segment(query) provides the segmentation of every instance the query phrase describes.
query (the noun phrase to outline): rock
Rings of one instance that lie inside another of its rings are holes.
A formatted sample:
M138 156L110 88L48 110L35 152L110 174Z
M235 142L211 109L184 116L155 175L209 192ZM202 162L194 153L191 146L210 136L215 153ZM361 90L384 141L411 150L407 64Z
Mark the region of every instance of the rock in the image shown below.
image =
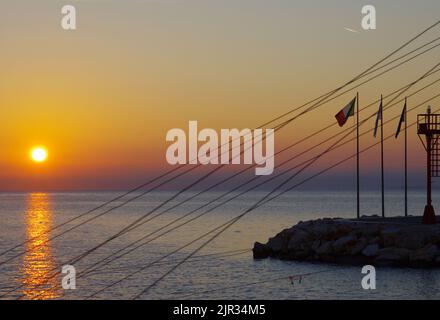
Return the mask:
M312 250L316 252L318 248L319 248L321 244L321 240L316 240L312 243L311 248Z
M372 238L369 239L368 244L379 244L380 240L380 239L377 235L376 237Z
M316 249L316 253L319 255L328 255L332 253L333 252L332 247L333 249L333 241L328 241L323 243Z
M270 249L264 244L257 242L254 243L253 252L253 258L256 259L265 259L269 257L270 255Z
M373 238L378 237L380 232L380 228L378 225L374 225L368 224L366 225L364 224L360 226L362 234L367 237L369 238Z
M282 238L278 236L275 237L270 239L268 243L267 242L267 246L273 253L277 253L279 252L283 249L283 245L284 243Z
M308 243L309 237L309 233L301 229L297 229L292 235L292 236L289 241L287 247L288 251L303 250L306 246L310 246L312 245Z
M283 234L287 237L290 238L295 231L296 230L295 225L294 227L288 228L283 230L282 233Z
M379 245L377 244L371 244L367 246L366 246L362 252L362 256L363 255L367 257L372 257L377 255L379 250Z
M354 244L356 242L357 238L351 235L349 235L340 238L333 242L333 250L335 253L339 253L341 254L347 251L348 248L346 248L350 245Z
M414 250L423 248L427 244L435 237L435 233L430 229L425 226L413 226L404 229L400 231L398 237L397 242L397 246L408 249Z
M398 242L399 235L399 231L400 229L396 227L388 227L383 230L382 230L380 235L381 237L381 243L382 241L384 247L391 247L396 245L396 242Z
M440 224L426 226L416 222L419 218L390 218L386 219L366 218L359 220L349 220L329 218L302 222L294 226L283 230L265 244L256 242L253 249L254 259L273 257L284 260L315 261L347 264L359 264L374 263L386 265L413 266L433 266L440 267Z
M417 264L420 263L422 264L432 262L437 255L439 254L437 245L432 244L434 245L428 245L421 249L411 252L410 257L410 262Z
M336 240L347 235L352 231L352 227L351 226L345 223L340 223L336 224L329 236L331 240Z
M383 261L402 262L408 260L411 251L407 249L394 247L387 247L389 248L384 248L378 251L376 261Z
M356 243L350 248L348 253L351 255L355 255L360 254L367 245L368 243L366 239L364 238L359 238Z
M319 220L318 219L319 223L315 223L308 231L315 237L324 238L328 238L332 237L335 232L337 232L336 230L340 224L340 223L334 220L330 219L322 219L324 220Z

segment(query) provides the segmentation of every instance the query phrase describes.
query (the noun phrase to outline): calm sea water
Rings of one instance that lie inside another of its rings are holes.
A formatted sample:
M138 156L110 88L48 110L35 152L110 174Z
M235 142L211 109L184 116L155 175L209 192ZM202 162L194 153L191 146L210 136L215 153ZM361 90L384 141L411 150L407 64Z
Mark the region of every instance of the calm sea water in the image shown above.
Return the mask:
M131 222L150 211L171 196L173 192L159 192L148 195L102 216L58 237L59 233L106 210L102 209L55 230L50 230L55 226L79 215L120 194L118 193L103 192L97 193L0 193L0 252L27 240L24 252L22 246L0 257L0 261L12 260L0 266L0 295L14 291L1 298L83 299L121 279L126 279L100 292L95 298L104 299L130 299L141 292L185 257L194 249L200 246L206 237L159 262L151 265L153 261L179 248L240 213L264 196L265 192L257 192L247 195L218 208L199 219L162 236L126 255L82 277L78 277L75 290L62 290L60 276L53 276L53 270L61 270L61 266L109 237ZM291 262L272 260L254 261L250 251L255 241L266 242L268 238L300 221L326 217L352 217L355 210L355 198L352 192L297 192L286 195L250 213L190 259L142 295L142 299L167 299L172 298L199 299L431 299L440 299L440 270L429 270L377 268L377 290L367 292L361 288L362 273L359 267ZM78 275L94 263L132 242L153 232L222 194L212 191L170 211L164 210L193 194L189 193L176 199L150 216L166 211L165 213L123 236L110 242L74 264ZM380 214L380 195L372 192L362 194L362 214ZM403 194L399 192L387 192L386 208L389 216L403 213ZM419 215L423 210L425 198L421 191L410 191L409 214ZM288 277L292 275L323 271L327 272L305 276L300 283L291 284ZM171 227L166 227L150 236L147 240L161 234ZM186 218L182 219L180 223L204 211L200 210ZM440 193L436 193L433 200L440 199ZM230 251L244 249L239 253Z

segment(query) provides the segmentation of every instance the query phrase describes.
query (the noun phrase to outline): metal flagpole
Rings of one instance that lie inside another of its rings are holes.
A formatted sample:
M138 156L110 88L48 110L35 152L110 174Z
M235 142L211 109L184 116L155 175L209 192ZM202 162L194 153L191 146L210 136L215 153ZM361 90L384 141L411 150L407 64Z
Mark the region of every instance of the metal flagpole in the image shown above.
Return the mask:
M404 140L405 146L404 150L405 154L405 217L409 216L408 215L408 195L407 176L407 98L405 97L404 113L405 129L405 138Z
M385 213L384 196L384 165L383 138L383 99L381 94L381 108L380 113L381 119L381 180L382 204L382 217L385 217Z
M356 100L357 102L357 118L356 122L357 132L357 177L357 217L359 220L360 216L360 191L359 172L359 110L359 93L357 92Z

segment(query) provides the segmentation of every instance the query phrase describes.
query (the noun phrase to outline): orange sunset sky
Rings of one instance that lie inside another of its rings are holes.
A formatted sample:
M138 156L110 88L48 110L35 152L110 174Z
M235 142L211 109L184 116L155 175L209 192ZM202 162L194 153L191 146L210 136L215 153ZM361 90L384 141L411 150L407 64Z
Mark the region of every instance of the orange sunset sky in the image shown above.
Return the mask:
M360 25L363 1L212 0L70 1L76 6L78 30L65 32L60 26L62 1L38 1L6 0L0 2L0 191L123 189L132 187L150 177L170 168L165 159L166 132L174 127L187 130L188 120L197 120L200 128L252 128L346 82L437 20L440 4L437 0L368 1L377 8L377 30L363 31ZM438 62L440 47L358 89L361 107L419 77ZM356 94L354 90L295 121L276 135L276 150L336 121L333 116ZM409 166L412 173L423 173L424 153L413 126L409 134ZM402 167L402 138L397 142L393 139L386 142L386 166L388 174L398 174ZM352 143L320 160L313 170L323 168L354 152L356 146ZM378 173L379 161L378 148L361 156L363 174ZM288 156L298 153L341 129L336 127L288 151ZM440 83L409 99L409 108L439 93ZM29 152L35 145L44 145L48 151L47 161L37 164L30 159ZM438 37L440 33L437 27L400 53L404 53ZM333 176L354 174L352 161L337 169ZM399 115L402 107L401 103L384 113L385 120ZM398 120L385 127L385 135L394 133ZM424 81L409 93L440 77L440 72ZM364 147L374 142L372 133L360 141ZM434 110L440 107L440 98L430 102ZM365 111L364 117L378 110L375 106ZM375 122L372 118L363 130L372 128ZM409 114L409 122L415 121L415 111ZM355 29L358 33L346 31L344 27ZM283 156L278 156L275 163L282 161Z

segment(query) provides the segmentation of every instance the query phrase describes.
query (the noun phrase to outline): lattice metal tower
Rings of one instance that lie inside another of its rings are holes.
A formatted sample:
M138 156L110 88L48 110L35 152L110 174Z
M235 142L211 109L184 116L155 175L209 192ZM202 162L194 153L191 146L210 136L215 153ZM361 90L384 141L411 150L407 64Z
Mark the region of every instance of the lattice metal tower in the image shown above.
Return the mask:
M432 205L432 177L440 177L440 149L438 141L440 134L440 114L431 114L431 108L429 105L426 114L419 114L417 117L417 126L418 130L417 132L427 153L427 203L424 210L424 213L422 222L425 224L432 224L436 223L436 219L434 209ZM425 136L425 142L421 136Z

